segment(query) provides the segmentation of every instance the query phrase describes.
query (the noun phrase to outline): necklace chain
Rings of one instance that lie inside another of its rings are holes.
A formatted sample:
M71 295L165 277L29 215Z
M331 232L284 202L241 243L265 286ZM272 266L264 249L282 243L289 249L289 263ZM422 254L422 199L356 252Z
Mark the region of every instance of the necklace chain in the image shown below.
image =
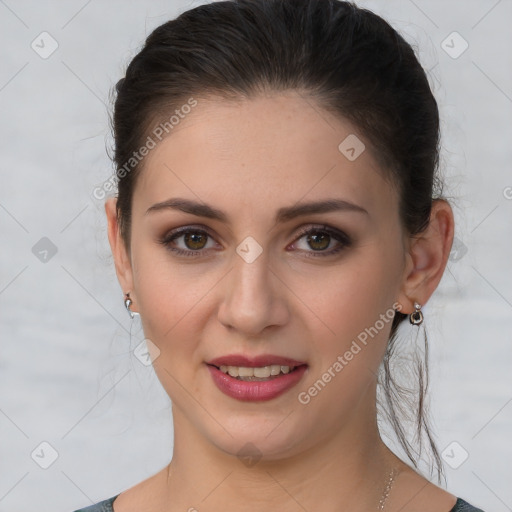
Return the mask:
M398 472L395 468L393 468L390 473L387 483L382 496L379 503L378 510L380 511L384 510L385 503L388 497Z
M391 471L383 493L381 498L379 502L378 510L380 511L384 510L385 504L390 492L396 477L399 472L395 467ZM170 464L168 470L168 475L167 479L169 479L170 473Z

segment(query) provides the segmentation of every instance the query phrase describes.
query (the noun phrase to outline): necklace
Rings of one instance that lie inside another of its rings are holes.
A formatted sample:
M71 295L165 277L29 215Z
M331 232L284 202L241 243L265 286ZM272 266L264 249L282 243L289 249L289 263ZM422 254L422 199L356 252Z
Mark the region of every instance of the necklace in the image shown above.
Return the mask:
M385 503L388 497L396 477L399 472L396 468L393 468L390 473L383 493L381 498L379 502L378 509L380 511L384 510ZM170 464L168 470L167 480L169 479L170 473Z
M394 468L393 468L390 473L387 483L382 496L379 503L378 510L380 511L384 510L385 503L388 497L395 479L398 473L398 471Z

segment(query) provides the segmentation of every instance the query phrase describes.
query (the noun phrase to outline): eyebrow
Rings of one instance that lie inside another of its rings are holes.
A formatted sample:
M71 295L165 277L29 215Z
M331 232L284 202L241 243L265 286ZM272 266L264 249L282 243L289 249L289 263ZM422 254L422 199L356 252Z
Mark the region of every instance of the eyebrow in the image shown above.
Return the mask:
M357 212L369 215L368 211L362 207L348 201L336 198L331 198L326 200L298 203L291 206L278 209L275 218L276 223L289 221L297 217L312 214L325 213L337 211ZM148 208L145 214L169 209L181 211L198 216L220 221L225 223L229 223L229 219L226 213L208 204L182 198L171 198L161 202L157 203Z

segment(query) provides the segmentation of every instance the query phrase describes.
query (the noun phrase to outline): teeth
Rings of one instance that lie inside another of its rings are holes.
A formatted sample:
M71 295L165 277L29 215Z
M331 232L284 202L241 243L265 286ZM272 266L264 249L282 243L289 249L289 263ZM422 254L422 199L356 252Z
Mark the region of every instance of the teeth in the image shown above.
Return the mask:
M281 371L281 366L279 365L271 365L270 367L271 371L271 375L273 376L278 375Z
M227 370L230 375L230 376L234 377L238 377L239 375L239 371L238 367L230 366L226 368L228 369Z
M236 371L238 372L238 376L241 377L249 377L254 376L254 369L252 368L242 367L238 367Z
M219 367L221 371L235 378L239 378L242 380L252 380L253 377L258 378L267 379L272 376L276 376L280 374L287 374L296 367L292 367L283 365L272 365L261 367L240 367L223 365Z

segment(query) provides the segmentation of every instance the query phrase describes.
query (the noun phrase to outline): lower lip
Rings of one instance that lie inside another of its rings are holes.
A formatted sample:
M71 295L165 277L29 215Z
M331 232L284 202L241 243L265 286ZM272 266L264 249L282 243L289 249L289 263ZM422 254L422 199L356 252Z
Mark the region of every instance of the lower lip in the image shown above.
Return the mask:
M284 393L297 384L303 376L307 368L307 364L298 367L293 371L287 374L283 374L266 381L245 381L234 378L212 365L207 365L214 382L220 390L227 395L238 400L245 401L263 401L270 400Z

